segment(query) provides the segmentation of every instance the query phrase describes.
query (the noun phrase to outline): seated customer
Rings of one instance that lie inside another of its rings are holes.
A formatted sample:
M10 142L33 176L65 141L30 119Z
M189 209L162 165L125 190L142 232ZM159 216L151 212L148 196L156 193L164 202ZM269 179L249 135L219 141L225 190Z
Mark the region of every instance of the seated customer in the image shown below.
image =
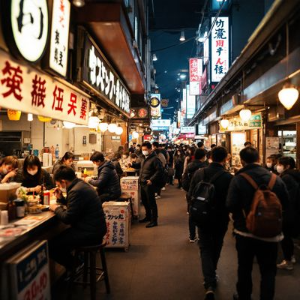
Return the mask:
M16 176L18 169L18 161L17 157L11 156L6 156L0 160L0 182L2 183L6 183L12 181L12 178Z
M94 152L90 159L98 168L98 174L97 179L91 179L87 182L92 185L96 187L99 195L102 202L113 200L117 200L121 195L121 190L119 177L116 171L114 164L110 161L105 161L104 156L101 152Z
M122 169L119 160L120 162L121 156L119 153L116 153L111 160L114 165L116 169L117 175L118 173L119 178L121 178L124 173Z
M49 249L50 257L67 268L70 272L74 266L74 258L71 251L78 246L85 246L101 244L106 231L106 225L104 213L102 208L102 204L95 190L82 180L77 178L73 169L66 166L61 166L56 172L54 176L54 180L57 186L55 193L58 202L67 206L65 207L55 204L50 205L50 209L55 213L56 217L64 223L70 225L72 225L49 242ZM67 194L65 199L61 193L66 190Z
M63 165L71 167L74 171L75 170L74 163L73 165L74 158L74 154L70 152L66 152L62 158L55 163L53 167L52 174L54 174L56 172L59 167Z
M50 174L41 167L41 163L38 157L33 155L29 155L24 159L23 169L19 172L15 178L16 182L21 182L23 186L27 188L28 192L33 193L40 193L42 189L42 185L44 185L44 189L48 190L53 188L54 186L53 182L50 176Z

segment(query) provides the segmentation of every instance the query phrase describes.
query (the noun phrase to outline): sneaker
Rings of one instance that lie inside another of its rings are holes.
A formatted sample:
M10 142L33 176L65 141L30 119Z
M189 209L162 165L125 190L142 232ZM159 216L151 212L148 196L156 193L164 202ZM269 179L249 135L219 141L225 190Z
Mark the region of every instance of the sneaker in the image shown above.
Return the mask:
M293 263L290 261L284 260L279 264L277 264L277 268L280 269L289 270L293 270Z
M196 238L189 238L189 242L191 243L195 243L199 240Z
M291 259L291 262L294 264L296 264L296 259L294 255L293 255Z
M160 190L165 191L167 189L164 187Z
M205 300L214 300L215 299L214 295L214 291L210 289L208 289L205 296Z

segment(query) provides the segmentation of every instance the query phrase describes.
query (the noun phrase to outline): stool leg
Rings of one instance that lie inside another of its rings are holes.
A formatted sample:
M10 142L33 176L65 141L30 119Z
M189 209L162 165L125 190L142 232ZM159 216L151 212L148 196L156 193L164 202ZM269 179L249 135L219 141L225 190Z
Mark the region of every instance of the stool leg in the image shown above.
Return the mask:
M91 300L95 300L96 298L96 253L95 251L91 251L90 254L90 286Z
M106 261L105 252L104 248L101 248L100 251L100 255L102 266L103 271L104 273L104 277L106 289L107 294L110 294L110 287L108 274Z

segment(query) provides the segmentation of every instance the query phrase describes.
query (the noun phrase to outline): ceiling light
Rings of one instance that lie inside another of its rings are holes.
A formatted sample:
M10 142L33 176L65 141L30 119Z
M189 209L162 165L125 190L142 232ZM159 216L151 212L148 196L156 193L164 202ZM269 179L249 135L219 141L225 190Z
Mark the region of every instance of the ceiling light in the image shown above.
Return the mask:
M108 125L108 131L112 133L115 133L117 128L117 124L113 123L112 123Z
M250 117L251 119L251 110L247 109L242 109L239 113L239 115L243 121L247 121L245 122L249 121Z
M225 129L227 129L229 125L229 120L225 119L222 119L220 123L221 123L221 126Z
M185 41L185 34L183 29L181 32L180 39L179 40L181 41Z
M27 120L31 122L32 120L33 122L33 114L28 114L27 116Z
M132 138L135 139L137 139L139 137L139 133L135 131L132 133Z
M83 7L85 5L85 1L83 0L73 0L73 2L72 2L74 6L79 7Z
M99 128L101 132L105 132L108 128L108 123L100 123L99 126Z
M69 129L70 129L74 128L76 124L71 122L63 121L64 128Z
M123 128L119 126L118 126L115 132L117 135L121 135L123 132Z
M278 96L281 103L285 108L285 109L290 110L296 102L299 96L299 92L293 85L289 84L285 84L283 88L279 91Z
M152 57L153 61L157 61L158 59L155 53L153 55L153 59Z

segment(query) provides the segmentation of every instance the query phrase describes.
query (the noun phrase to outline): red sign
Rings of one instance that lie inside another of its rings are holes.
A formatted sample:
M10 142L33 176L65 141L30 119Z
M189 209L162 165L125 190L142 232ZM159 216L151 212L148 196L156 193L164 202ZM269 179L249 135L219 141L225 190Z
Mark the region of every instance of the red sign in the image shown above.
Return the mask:
M191 58L189 61L189 69L190 89L190 95L199 95L200 93L200 85L201 77L203 72L202 59L196 58Z
M144 141L151 141L152 139L152 135L144 135Z

